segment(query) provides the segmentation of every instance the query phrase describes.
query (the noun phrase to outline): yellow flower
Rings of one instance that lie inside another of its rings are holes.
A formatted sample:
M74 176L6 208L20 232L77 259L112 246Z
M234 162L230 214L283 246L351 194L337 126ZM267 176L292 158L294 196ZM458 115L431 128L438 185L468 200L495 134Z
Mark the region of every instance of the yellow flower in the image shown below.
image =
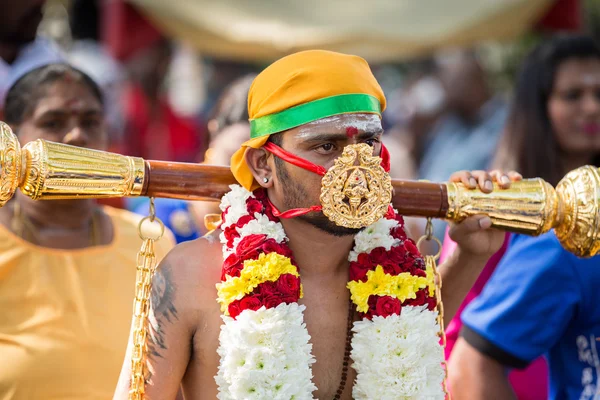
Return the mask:
M408 299L415 299L417 291L428 286L430 282L429 277L421 277L413 275L407 272L394 276L385 273L382 266L378 265L375 270L367 273L367 282L354 281L347 283L351 293L351 299L357 306L358 312L367 312L369 308L368 304L368 300L371 295L390 296L397 298L401 303Z
M221 304L221 311L228 315L228 307L233 301L242 299L246 295L250 293L260 284L266 282L275 282L282 274L291 274L295 276L299 276L297 269L291 262L290 258L281 255L274 252L267 254L261 253L258 259L244 261L244 266L239 277L235 277L227 276L226 281L216 285L218 293L218 297L217 301Z

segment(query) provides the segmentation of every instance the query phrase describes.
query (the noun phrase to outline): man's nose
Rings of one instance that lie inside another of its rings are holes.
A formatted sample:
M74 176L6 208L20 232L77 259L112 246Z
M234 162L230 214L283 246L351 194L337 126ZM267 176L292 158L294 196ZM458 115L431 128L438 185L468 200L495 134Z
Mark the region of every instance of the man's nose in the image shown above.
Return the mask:
M80 126L76 125L64 136L62 142L65 144L82 147L87 147L89 140L88 136L85 131Z

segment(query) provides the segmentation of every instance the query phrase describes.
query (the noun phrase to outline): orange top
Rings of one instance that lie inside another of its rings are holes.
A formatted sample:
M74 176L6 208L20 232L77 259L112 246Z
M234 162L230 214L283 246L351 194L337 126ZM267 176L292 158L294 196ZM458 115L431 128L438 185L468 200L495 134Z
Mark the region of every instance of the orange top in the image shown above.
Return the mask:
M142 245L136 229L140 217L126 211L105 207L104 211L110 216L115 231L112 244L76 250L49 249L30 244L0 225L0 400L112 399L125 354L131 322L136 278L136 255ZM175 243L170 233L156 243L157 258L161 260Z

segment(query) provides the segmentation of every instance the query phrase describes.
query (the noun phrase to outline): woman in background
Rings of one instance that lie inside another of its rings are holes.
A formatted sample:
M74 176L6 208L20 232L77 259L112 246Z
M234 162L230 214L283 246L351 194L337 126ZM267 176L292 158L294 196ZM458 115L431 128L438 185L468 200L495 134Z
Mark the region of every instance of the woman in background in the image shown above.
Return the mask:
M112 399L128 341L136 279L136 256L142 243L136 230L140 217L126 211L100 206L93 200L68 200L34 201L17 191L16 197L0 210L0 342L0 400ZM108 140L101 92L97 84L85 74L66 64L50 64L28 70L21 67L5 98L5 119L23 144L39 139L100 150L106 150ZM156 244L157 259L161 259L173 245L173 240L168 234Z
M461 315L463 327L449 358L449 369L451 388L455 399L508 399L517 397L523 399L591 399L598 394L600 364L596 337L600 337L600 280L599 257L580 259L563 249L553 231L537 237L513 234L507 239L505 251L492 260L482 275ZM538 46L525 60L517 80L512 107L496 161L497 168L520 170L525 178L540 177L554 185L569 171L587 164L600 165L600 49L590 37L578 36L558 36ZM536 368L512 388L507 377L507 371L528 367ZM549 388L542 387L546 379L541 362L535 360L542 356L547 357L549 369Z

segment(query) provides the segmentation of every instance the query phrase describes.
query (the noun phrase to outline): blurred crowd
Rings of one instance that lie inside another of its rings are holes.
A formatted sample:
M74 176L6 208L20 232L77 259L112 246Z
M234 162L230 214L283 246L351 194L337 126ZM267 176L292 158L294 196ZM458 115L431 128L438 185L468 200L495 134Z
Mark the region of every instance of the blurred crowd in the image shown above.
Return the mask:
M131 6L109 7L98 1L47 2L40 0L0 1L0 119L13 127L22 144L40 138L156 160L228 165L230 157L250 135L246 102L251 81L264 66L204 57L186 45L164 35ZM526 178L540 177L554 185L569 171L586 164L600 166L600 52L593 38L580 34L554 34L538 39L521 61L510 87L497 87L482 49L449 49L426 58L397 65L373 65L376 75L392 74L385 89L390 103L384 117L384 141L392 156L392 178L445 181L458 170L517 170ZM140 218L148 213L148 199L79 200L35 203L20 195L0 212L0 399L69 398L110 398L126 346L135 276L135 255L140 245L135 228ZM548 399L596 399L600 392L600 364L595 336L600 335L600 308L596 307L600 275L597 258L581 260L564 251L552 233L536 238L507 234L503 248L488 264L448 330L448 354L451 388L456 399ZM194 239L206 234L205 217L220 212L216 203L156 199L156 213L170 230L157 252L160 259L174 244ZM434 234L444 242L444 256L454 248L444 221L435 221ZM407 219L413 238L424 233L424 220ZM100 32L108 25L117 39L104 40ZM84 347L71 348L73 341Z

